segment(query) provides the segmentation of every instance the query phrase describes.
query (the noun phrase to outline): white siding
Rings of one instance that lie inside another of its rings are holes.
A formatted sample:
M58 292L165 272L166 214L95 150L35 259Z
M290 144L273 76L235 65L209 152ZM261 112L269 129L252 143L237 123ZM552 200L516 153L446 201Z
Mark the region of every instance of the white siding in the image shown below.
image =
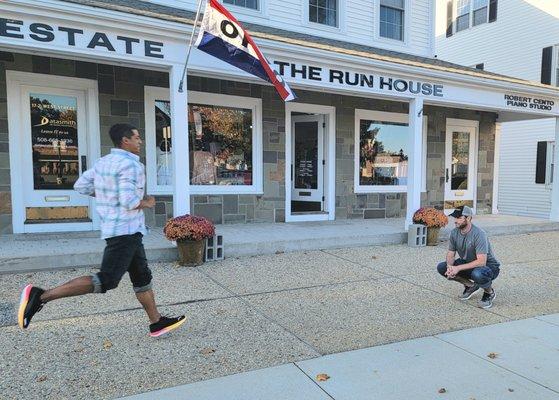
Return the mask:
M542 48L559 44L559 5L557 0L498 0L497 22L483 24L454 34L451 38L446 38L446 0L436 0L435 51L439 59L445 60L468 66L484 63L485 70L493 72L539 82L541 77ZM537 141L554 141L554 120L541 120L510 123L503 123L501 137L498 206L499 213L531 216L548 218L551 206L551 189L535 182L536 155Z
M405 43L379 38L377 22L380 4L380 0L338 0L342 7L340 28L323 27L316 24L309 24L305 19L305 11L308 6L308 0L261 0L263 5L261 13L225 4L238 20L307 34L402 52L427 57L433 57L432 23L431 17L434 13L432 0L407 0L406 20L409 24L405 26L407 42ZM144 0L150 2L195 11L198 2L194 0Z
M500 158L498 208L499 212L505 214L523 215L537 217L548 218L551 206L551 187L535 183L537 145L537 141L555 141L554 133L555 119L550 119L535 121L527 121L502 124L501 149Z

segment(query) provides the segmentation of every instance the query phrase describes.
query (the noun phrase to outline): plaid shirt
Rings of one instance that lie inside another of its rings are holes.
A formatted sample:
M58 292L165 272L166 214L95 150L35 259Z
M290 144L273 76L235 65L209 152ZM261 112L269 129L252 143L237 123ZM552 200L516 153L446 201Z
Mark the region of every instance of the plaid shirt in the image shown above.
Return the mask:
M136 209L144 197L145 177L144 166L137 155L121 149L111 149L111 153L99 159L92 168L83 173L74 186L75 190L84 195L94 195L96 199L96 209L101 219L101 235L102 239L123 235L129 235L139 232L146 236L147 231L143 210Z

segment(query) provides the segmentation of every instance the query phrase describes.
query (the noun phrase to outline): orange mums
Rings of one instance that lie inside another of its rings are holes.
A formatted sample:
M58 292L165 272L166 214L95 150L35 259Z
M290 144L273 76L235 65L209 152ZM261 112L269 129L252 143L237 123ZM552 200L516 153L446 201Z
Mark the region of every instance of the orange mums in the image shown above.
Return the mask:
M425 225L428 227L435 227L442 228L448 224L448 219L446 215L442 212L434 208L430 207L422 207L415 212L413 218L413 222L416 223Z
M215 228L212 222L203 217L195 216L189 214L169 219L166 224L163 231L168 240L179 241L185 240L196 241L202 240L211 237L215 234Z

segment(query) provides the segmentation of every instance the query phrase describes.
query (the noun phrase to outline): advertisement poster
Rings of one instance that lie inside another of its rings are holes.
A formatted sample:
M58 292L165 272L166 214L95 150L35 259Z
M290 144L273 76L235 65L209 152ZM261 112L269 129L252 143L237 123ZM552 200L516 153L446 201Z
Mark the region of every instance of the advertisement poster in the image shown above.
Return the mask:
M32 132L33 172L34 190L63 190L72 189L75 182L79 176L79 168L77 112L77 101L76 97L30 93L30 100L31 126Z

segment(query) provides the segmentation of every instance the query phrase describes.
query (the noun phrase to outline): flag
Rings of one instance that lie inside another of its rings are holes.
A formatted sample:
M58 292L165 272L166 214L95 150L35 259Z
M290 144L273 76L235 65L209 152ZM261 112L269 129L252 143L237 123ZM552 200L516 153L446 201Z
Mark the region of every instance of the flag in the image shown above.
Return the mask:
M195 45L199 49L246 72L256 76L268 82L272 83L284 101L295 100L295 96L290 88L280 75L274 70L258 48L248 33L242 27L235 17L216 0L209 0L206 6L198 37Z

